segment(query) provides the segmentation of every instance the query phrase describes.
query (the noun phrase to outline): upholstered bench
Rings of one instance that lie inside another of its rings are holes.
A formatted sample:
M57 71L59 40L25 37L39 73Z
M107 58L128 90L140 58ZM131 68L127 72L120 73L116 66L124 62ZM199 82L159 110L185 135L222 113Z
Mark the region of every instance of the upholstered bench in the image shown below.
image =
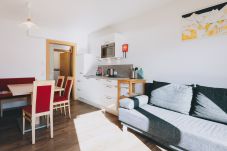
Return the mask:
M33 77L30 77L26 78L6 78L0 79L0 102L1 118L3 115L3 105L5 101L6 100L14 98L20 98L25 96L13 96L8 87L9 84L24 84L33 83L34 80L35 82L35 78Z

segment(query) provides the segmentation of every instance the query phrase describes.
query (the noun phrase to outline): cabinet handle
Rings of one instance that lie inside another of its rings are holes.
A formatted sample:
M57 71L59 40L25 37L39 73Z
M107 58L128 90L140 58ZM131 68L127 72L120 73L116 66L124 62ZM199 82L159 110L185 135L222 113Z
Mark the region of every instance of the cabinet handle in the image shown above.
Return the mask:
M77 80L77 82L82 82L79 80Z
M80 74L83 74L81 71Z
M108 88L112 88L112 87L107 85L106 87Z
M111 100L109 99L113 99L110 97L106 97L106 99Z
M82 90L78 89L76 90L80 91Z

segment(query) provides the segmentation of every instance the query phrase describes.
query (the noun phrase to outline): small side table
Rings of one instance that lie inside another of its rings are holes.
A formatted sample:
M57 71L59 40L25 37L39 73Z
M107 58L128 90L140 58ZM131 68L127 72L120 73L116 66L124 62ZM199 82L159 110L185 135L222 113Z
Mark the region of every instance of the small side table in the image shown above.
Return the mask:
M145 90L145 86L146 80L140 79L124 79L122 80L118 80L118 99L117 97L118 101L118 107L119 109L120 99L121 99L135 96L144 94ZM126 96L121 96L121 84L127 84L128 86L128 95ZM142 84L142 89L143 87L142 93L137 93L135 88L136 84Z

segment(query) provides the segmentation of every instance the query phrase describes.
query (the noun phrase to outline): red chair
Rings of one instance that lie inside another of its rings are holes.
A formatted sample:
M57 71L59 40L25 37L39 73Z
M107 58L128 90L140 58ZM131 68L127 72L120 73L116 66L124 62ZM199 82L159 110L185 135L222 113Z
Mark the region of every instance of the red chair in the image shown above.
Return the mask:
M57 81L56 86L62 88L63 86L65 77L63 76L58 76L58 80ZM55 92L55 95L61 95L61 92Z
M47 118L47 125L49 128L49 121L50 123L50 137L53 138L53 101L54 95L55 81L36 81L34 82L33 83L34 87L33 85L32 101L32 105L24 107L22 111L23 113L23 135L25 132L25 119L30 122L31 122L32 134L32 144L35 144L35 128L36 118L38 118L42 116L46 116Z
M64 107L64 111L66 117L66 107L68 107L69 117L70 118L71 118L70 107L70 95L73 83L73 77L68 77L66 83L63 96L55 96L54 99L53 106L54 106L53 108L57 110L58 109L63 109Z

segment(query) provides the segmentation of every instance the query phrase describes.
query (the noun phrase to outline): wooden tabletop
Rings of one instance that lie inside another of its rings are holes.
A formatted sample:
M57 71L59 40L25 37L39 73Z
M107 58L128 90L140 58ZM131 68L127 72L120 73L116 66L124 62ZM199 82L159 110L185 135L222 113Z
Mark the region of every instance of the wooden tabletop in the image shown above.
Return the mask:
M33 90L33 84L9 84L11 85L7 85L9 89L12 93L13 96L26 95L31 94ZM64 89L59 87L55 87L55 91L54 89L55 92L59 91L63 91Z

